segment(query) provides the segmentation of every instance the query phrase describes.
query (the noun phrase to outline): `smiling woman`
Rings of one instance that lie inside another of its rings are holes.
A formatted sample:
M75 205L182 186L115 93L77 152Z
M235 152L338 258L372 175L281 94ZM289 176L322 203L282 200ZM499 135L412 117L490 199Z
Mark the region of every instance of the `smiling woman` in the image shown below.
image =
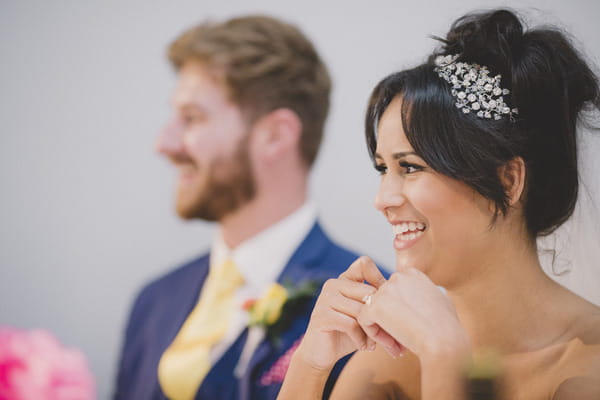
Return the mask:
M494 216L494 209L489 206L489 201L463 182L439 173L414 151L404 132L401 114L403 102L402 97L396 96L383 113L378 125L377 147L374 157L377 169L382 174L380 186L375 203L376 208L383 213L393 228L395 235L393 244L396 251L396 269L401 270L414 267L426 273L436 284L451 288L468 276L462 269L477 263L490 249L490 242L499 241L507 232L503 229L490 230L490 223Z
M600 110L600 92L597 78L563 33L553 28L525 29L513 11L497 10L485 13L466 15L454 23L439 49L432 53L425 64L387 76L373 89L366 117L367 147L381 178L375 204L393 227L397 271L386 281L376 273L375 265L367 258L358 259L342 276L325 284L305 336L293 359L279 399L292 398L300 385L317 399L332 364L342 356L359 349L347 365L332 393L332 398L464 399L467 395L463 374L471 360L492 349L502 372L501 397L508 399L600 399L600 309L553 281L543 272L538 258L536 239L552 232L572 215L578 194L577 124L587 111Z

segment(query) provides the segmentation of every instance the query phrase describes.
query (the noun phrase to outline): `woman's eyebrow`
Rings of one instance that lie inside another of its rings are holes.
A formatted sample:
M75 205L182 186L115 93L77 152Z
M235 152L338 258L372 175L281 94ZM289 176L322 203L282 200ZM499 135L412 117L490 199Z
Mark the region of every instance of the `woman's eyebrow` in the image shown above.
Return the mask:
M405 157L409 155L418 155L413 151L408 151L404 152L401 152L393 153L392 156L393 159L400 159Z
M407 151L405 152L401 152L393 153L392 156L393 159L400 159L405 157L409 155L413 155L418 156L414 151ZM379 153L375 153L374 158L379 159L383 159L383 158Z

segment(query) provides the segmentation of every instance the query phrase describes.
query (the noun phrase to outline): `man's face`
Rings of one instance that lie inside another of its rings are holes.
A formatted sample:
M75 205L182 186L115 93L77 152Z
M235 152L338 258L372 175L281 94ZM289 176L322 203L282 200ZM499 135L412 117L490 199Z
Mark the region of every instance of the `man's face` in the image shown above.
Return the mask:
M174 118L165 128L159 137L157 143L158 151L169 158L179 171L177 186L176 209L181 217L187 219L199 218L210 221L218 221L252 199L255 192L255 185L252 172L248 143L250 139L249 130L240 109L228 99L225 87L200 62L187 62L179 71L178 82L173 96Z

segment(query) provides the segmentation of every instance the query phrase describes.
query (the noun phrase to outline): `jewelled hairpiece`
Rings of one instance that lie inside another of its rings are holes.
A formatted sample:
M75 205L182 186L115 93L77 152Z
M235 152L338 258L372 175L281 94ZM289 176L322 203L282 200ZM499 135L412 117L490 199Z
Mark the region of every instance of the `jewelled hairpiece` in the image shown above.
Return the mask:
M434 69L440 77L452 85L451 93L456 99L456 107L462 109L463 113L475 112L477 116L481 118L498 120L507 115L512 120L518 112L517 108L510 109L504 101L503 96L509 94L509 90L500 86L501 75L490 77L488 67L464 62L456 62L458 55L437 56L434 62L436 66Z

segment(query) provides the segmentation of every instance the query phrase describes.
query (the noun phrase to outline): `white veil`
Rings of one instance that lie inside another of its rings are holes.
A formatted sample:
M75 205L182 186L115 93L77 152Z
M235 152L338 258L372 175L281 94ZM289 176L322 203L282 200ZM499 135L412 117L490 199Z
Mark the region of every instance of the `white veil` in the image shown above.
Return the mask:
M579 165L580 184L577 204L572 217L564 224L549 236L538 239L538 248L542 265L549 276L583 297L600 306L600 131L586 127L583 123L578 127Z

